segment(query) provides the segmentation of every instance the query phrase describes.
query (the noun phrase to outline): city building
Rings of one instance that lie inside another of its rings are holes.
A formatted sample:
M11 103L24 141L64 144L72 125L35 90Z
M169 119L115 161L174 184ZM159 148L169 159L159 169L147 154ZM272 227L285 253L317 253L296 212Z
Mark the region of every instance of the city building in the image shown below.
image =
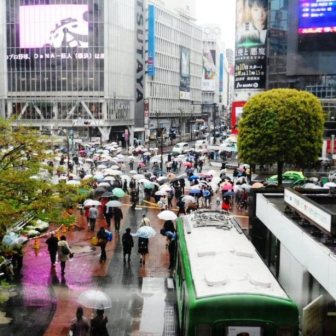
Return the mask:
M322 104L329 123L326 127L326 137L336 133L336 77L334 68L336 53L336 35L333 24L336 13L336 7L327 2L310 0L304 2L296 0L268 0L256 1L262 20L253 22L253 17L249 14L252 1L237 0L236 7L236 39L235 62L235 82L234 103L246 102L250 96L262 91L277 88L292 88L309 91L318 97ZM239 118L233 106L234 119L237 124ZM332 147L328 141L328 152Z
M134 136L141 136L144 132L144 75L145 71L146 9L144 0L15 0L0 1L1 25L6 29L0 36L0 96L1 116L8 118L15 118L14 124L18 124L37 128L53 133L66 133L70 131L77 137L97 137L104 141L113 140L127 142Z
M170 10L154 1L149 3L147 15L148 29L146 52L146 58L147 64L145 86L145 119L146 141L156 139L158 135L167 138L170 130L175 130L177 135L184 137L186 133L190 133L193 125L201 115L202 48L202 29L194 24L192 20L176 11Z

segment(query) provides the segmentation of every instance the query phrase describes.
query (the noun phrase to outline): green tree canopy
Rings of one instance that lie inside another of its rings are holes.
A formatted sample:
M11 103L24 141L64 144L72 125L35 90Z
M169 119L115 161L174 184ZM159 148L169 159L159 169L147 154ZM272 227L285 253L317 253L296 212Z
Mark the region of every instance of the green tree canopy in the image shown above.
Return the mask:
M244 107L243 115L239 123L238 150L240 160L250 164L267 164L278 163L278 180L280 185L282 182L282 171L284 163L294 164L302 169L317 161L322 149L323 133L325 116L320 101L311 93L304 91L300 91L293 89L274 89L256 95L249 100Z
M55 223L66 223L67 219L61 216L66 207L72 207L80 196L76 188L72 186L64 184L53 185L49 178L48 167L44 161L50 156L45 140L43 141L39 133L29 128L17 127L19 128L12 128L9 122L0 118L0 238L8 228L27 214L31 214L38 218L42 219ZM44 175L40 174L44 171Z

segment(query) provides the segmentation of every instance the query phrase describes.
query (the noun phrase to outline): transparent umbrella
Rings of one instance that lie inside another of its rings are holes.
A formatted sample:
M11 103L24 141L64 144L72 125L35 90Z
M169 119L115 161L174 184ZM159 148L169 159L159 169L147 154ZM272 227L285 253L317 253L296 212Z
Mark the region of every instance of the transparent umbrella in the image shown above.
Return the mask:
M155 230L152 227L148 226L143 226L139 228L136 233L132 234L132 236L144 238L150 238L155 236L156 234Z
M122 203L121 202L116 200L115 200L111 200L113 201L110 201L106 203L106 207L120 207L124 204Z
M164 220L176 220L177 218L177 216L173 211L169 210L165 210L163 211L158 214L158 218Z
M112 306L112 301L110 297L107 294L100 290L96 289L90 289L81 293L78 298L78 303L85 307L95 309L102 309L111 308Z

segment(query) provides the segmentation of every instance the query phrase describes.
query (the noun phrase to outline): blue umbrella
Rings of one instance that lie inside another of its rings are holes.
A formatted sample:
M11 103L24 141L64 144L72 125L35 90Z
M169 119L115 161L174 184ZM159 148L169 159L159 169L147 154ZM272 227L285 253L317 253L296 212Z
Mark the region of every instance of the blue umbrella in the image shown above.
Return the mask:
M189 177L189 180L195 180L201 178L199 176L193 175Z
M189 194L200 194L202 191L199 189L190 189Z
M146 225L139 228L135 234L131 233L132 236L144 238L150 238L156 235L156 233L154 229L151 227Z
M226 192L222 195L225 197L229 196L233 196L234 194L234 192L233 191L229 191L227 192Z

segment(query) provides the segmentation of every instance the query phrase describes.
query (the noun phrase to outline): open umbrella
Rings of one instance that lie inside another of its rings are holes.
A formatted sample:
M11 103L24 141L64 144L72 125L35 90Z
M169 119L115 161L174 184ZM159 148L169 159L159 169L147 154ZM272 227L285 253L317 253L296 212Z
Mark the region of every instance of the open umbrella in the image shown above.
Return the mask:
M182 197L182 201L186 203L191 203L196 202L196 200L193 196L189 195L186 195Z
M153 189L154 188L154 184L151 182L145 182L144 184L144 188L147 189Z
M126 193L122 190L124 189L118 188L114 188L112 191L113 195L120 198L124 196L125 194Z
M120 207L124 204L122 203L121 202L116 200L115 200L111 200L113 201L110 201L106 203L106 207Z
M255 182L252 186L253 189L260 188L264 187L263 183L257 182Z
M159 196L167 196L167 192L164 190L160 190L154 193L156 194L154 195Z
M139 228L136 233L132 234L132 236L144 238L150 238L155 236L156 234L155 230L151 227L146 225Z
M97 206L101 205L101 202L97 200L88 199L84 201L83 205L86 207L93 206Z
M189 180L195 180L200 178L200 176L195 175L191 175L189 178Z
M111 308L112 306L112 301L110 297L107 294L100 290L96 289L90 289L83 292L79 295L78 300L77 300L79 304L85 307L93 309L102 309Z
M177 218L177 216L173 211L169 210L165 210L163 211L158 214L158 218L164 220L176 220Z
M101 197L106 198L108 198L114 196L112 192L108 191L104 192L101 196Z
M182 165L186 167L192 167L193 163L192 165L192 162L183 162Z
M200 194L202 191L203 190L199 189L194 188L196 189L191 189L189 190L189 194L194 194L192 195L196 194Z

